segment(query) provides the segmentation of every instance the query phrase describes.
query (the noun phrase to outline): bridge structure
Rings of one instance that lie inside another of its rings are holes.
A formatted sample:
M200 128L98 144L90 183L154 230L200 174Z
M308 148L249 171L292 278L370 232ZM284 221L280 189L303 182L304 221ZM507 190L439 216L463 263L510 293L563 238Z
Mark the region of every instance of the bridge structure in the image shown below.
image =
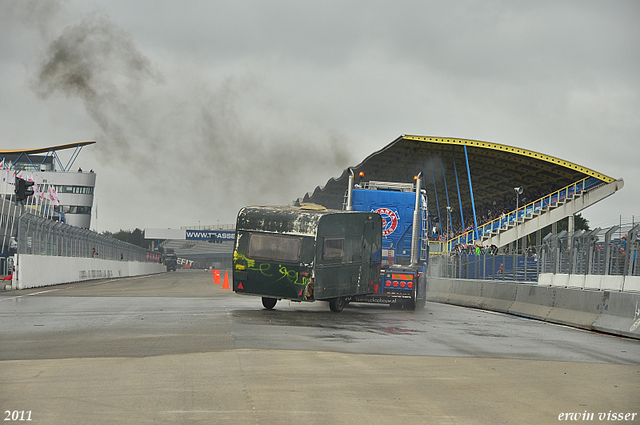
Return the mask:
M431 245L447 252L457 245L479 244L504 248L530 235L536 234L535 245L541 244L541 229L550 226L555 234L557 221L569 218L569 232L573 231L575 214L615 193L624 186L624 181L567 160L525 149L491 142L453 138L407 135L402 135L381 149L373 153L352 169L356 175L364 174L363 179L398 182L412 182L414 176L423 173L425 192L429 201L429 221ZM330 179L325 185L306 195L297 202L310 202L341 210L349 173L347 168L340 177Z
M219 269L230 268L232 263L233 243L235 236L235 225L225 224L227 225L195 226L185 227L178 229L163 229L145 228L144 233L146 239L153 242L161 253L171 250L177 255L179 267L197 268L202 269L214 268Z

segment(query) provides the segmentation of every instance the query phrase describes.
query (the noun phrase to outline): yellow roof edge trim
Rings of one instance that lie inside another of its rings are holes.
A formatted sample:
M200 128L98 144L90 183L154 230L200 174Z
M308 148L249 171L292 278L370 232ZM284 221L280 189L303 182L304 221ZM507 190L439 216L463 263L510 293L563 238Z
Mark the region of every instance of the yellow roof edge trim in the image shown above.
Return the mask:
M434 143L454 145L461 145L496 150L504 152L517 154L545 161L553 164L562 166L585 174L589 176L597 178L609 184L617 179L613 178L586 167L581 166L577 164L548 155L529 150L491 142L453 138L437 137L410 135L403 135L402 138L408 140L420 141Z
M55 151L67 149L75 148L79 146L84 146L97 143L94 141L81 141L67 144L48 147L41 148L23 149L8 149L0 150L0 155L7 154L23 153L30 154L46 153L50 151Z

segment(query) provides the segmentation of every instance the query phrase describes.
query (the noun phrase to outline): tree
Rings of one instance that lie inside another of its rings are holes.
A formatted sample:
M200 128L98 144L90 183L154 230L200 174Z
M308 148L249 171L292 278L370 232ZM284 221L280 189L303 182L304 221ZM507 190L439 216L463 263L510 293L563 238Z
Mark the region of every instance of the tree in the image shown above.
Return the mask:
M588 220L582 217L580 213L574 215L574 231L581 230L587 231L591 230L588 223ZM568 229L568 223L569 219L565 218L558 222L558 232L565 230L566 232Z

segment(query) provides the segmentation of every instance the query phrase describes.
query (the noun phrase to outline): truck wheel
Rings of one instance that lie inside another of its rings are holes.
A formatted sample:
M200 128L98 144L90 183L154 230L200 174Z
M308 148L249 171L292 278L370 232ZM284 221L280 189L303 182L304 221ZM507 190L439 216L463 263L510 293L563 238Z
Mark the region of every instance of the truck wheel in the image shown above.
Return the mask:
M273 309L275 306L277 302L277 299L265 297L262 297L262 303L265 308L269 310Z
M333 312L341 312L344 308L346 306L346 302L345 297L338 297L330 300L329 305L330 303L330 310Z
M409 310L416 310L417 304L417 289L414 289L412 293L412 297L410 301L407 306Z

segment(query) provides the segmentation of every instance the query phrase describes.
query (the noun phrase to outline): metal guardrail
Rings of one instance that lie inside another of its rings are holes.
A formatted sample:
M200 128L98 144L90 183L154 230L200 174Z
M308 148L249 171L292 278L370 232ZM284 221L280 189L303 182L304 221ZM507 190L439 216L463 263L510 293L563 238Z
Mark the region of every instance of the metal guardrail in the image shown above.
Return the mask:
M435 277L471 279L481 279L537 282L541 273L617 276L640 276L640 260L637 255L640 248L640 225L629 225L625 226L615 226L604 230L599 228L589 231L580 230L570 234L564 231L556 235L550 234L546 236L542 245L528 248L525 255L491 254L488 249L480 248L480 255L475 255L475 247L470 246L467 250L431 255L430 260L429 275Z
M17 245L17 253L39 255L73 257L93 257L102 259L141 262L161 262L160 254L132 244L108 237L90 230L54 221L25 212L18 220Z

